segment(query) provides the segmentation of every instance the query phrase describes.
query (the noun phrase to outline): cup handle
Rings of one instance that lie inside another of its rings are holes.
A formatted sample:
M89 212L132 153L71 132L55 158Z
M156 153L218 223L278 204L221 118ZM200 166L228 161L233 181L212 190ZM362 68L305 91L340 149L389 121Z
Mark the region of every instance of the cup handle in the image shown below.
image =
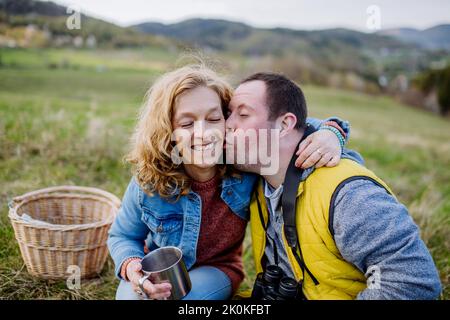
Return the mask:
M139 286L140 289L144 297L147 299L149 298L144 289L144 287L143 285L146 280L150 277L150 273L146 273L148 274L144 274L144 276L140 278L138 282Z

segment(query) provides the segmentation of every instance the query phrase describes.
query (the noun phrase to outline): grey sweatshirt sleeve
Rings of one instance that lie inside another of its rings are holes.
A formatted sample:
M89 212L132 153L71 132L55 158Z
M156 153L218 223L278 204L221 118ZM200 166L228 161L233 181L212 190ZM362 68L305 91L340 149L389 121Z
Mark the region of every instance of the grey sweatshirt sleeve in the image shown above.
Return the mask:
M338 192L334 205L333 225L335 242L344 259L353 264L371 280L368 287L357 295L357 299L437 299L441 291L439 276L431 256L420 236L418 227L413 221L404 205L400 203L383 188L369 180L354 180L349 182Z

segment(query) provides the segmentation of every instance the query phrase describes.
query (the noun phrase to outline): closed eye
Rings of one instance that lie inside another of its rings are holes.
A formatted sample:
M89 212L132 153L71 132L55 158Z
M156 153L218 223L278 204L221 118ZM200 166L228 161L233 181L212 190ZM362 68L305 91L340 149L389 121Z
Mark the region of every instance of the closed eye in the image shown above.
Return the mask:
M193 124L193 122L189 122L191 123L184 123L180 125L182 128L188 128L192 126Z

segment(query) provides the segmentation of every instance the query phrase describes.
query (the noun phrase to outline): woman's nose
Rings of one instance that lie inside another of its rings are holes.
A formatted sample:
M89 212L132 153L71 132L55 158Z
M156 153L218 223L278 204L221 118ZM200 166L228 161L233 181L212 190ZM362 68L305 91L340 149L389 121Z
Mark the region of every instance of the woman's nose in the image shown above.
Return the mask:
M210 135L209 131L213 130L212 129L207 122L208 121L201 121L201 120L197 122L196 123L194 127L194 131L193 133L194 137L204 140L208 135Z
M193 135L197 136L201 136L203 135L206 128L205 123L205 121L199 120L197 121L195 121L194 124L192 132L193 132Z

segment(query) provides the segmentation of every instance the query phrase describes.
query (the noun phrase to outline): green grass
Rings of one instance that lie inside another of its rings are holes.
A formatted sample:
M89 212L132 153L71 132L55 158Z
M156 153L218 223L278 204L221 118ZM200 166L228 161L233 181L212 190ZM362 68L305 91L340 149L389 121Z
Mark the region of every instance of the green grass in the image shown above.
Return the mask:
M163 72L177 59L172 55L150 50L97 51L47 50L2 50L0 55L0 176L0 298L13 299L113 299L118 282L114 279L112 262L110 258L99 278L82 281L81 290L68 290L64 281L50 282L33 278L26 272L7 214L7 201L14 196L47 186L67 184L100 187L121 197L130 177L129 168L122 161L143 95L157 74ZM310 115L321 117L336 115L352 122L351 146L365 157L367 166L373 170L391 186L400 200L409 208L412 216L421 228L422 237L430 250L438 267L444 287L444 298L450 299L450 126L448 121L427 113L400 105L391 99L329 89L305 86ZM251 286L254 276L250 239L246 236L244 258L248 276L242 288Z

